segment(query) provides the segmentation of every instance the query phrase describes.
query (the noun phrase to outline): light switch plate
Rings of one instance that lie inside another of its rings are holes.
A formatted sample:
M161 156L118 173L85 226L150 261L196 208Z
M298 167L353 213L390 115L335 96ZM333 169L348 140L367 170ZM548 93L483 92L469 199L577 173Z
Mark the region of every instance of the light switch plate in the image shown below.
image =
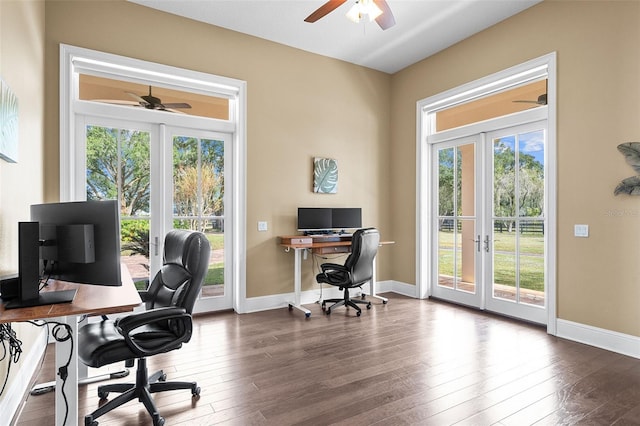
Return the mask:
M263 232L268 230L268 223L265 221L258 221L257 225L258 231Z
M575 224L574 227L574 236L577 237L582 237L584 238L589 236L589 225L585 224Z

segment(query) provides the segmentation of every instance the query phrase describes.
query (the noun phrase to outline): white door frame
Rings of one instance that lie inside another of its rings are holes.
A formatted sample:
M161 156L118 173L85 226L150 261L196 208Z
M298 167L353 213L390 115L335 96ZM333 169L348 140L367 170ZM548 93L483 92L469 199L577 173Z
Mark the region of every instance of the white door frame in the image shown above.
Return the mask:
M547 332L553 335L557 334L556 242L557 236L557 179L556 142L557 123L556 114L557 85L556 66L556 52L551 53L417 102L416 117L416 192L416 298L426 298L430 296L432 269L431 259L438 254L433 252L432 242L434 237L431 228L433 210L430 192L433 178L431 171L432 158L429 144L437 142L440 136L435 130L432 113L491 93L545 77L547 78L547 106L543 108L534 108L544 115L538 119L547 119L547 142L546 159L547 171L545 191L547 212L549 218L545 251L547 255ZM490 130L482 129L481 122L448 131L448 138L461 137ZM504 118L512 121L513 125L522 124L522 112Z
M232 246L231 276L233 292L233 309L240 314L246 312L246 119L246 82L234 79L140 60L68 45L60 44L60 201L74 200L79 170L83 160L76 155L76 114L116 118L125 118L129 121L149 121L150 114L158 114L156 123L227 133L232 137L233 152L231 160L233 174L230 185L225 188L231 195L230 205L233 213L231 236ZM140 109L126 109L126 118L122 115L123 107L79 100L78 89L79 74L86 74L147 84L152 83L173 89L192 92L229 99L229 120L220 120Z

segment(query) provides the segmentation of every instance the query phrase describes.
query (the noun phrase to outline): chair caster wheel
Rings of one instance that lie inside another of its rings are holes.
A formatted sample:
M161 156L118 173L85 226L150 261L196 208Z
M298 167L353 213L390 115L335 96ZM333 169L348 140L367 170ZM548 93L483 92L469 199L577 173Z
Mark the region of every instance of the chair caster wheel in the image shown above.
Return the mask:
M385 304L385 306L388 302L388 300L383 300L383 304Z
M366 306L366 307L369 311L371 308L371 303L368 303Z
M326 313L326 315L330 315L331 313L331 309L330 308L325 311Z
M93 420L92 416L85 416L84 426L98 426L98 422L94 420Z
M360 317L361 316L361 312L359 310L356 314L357 317Z
M154 415L153 418L153 426L164 426L165 422L165 420L162 416L158 415Z
M98 395L101 400L107 399L109 392L102 391L98 391Z
M195 385L192 388L192 396L199 396L201 392L201 388L199 386Z
M362 294L361 297L362 300L365 300L366 298L366 294Z
M312 315L310 314L312 313L308 312L306 314L305 312L305 317L308 318Z
M160 377L159 375L158 381L161 382L165 382L167 380L167 376L164 372Z
M290 304L288 304L288 310L291 311L293 310L293 306Z

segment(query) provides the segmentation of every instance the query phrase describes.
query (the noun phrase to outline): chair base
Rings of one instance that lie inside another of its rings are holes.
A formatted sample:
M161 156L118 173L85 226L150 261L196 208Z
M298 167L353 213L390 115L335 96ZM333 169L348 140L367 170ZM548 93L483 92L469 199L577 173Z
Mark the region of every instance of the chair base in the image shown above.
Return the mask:
M145 357L138 360L138 365L136 375L136 383L119 383L103 385L98 387L98 395L102 400L107 398L110 392L117 392L122 394L109 401L85 417L85 426L97 426L98 422L95 419L132 400L137 399L142 402L152 418L154 426L164 426L165 420L158 411L151 395L153 393L171 390L190 389L193 397L200 395L200 389L195 382L166 382L166 375L161 370L148 377Z
M358 304L365 304L367 309L371 309L371 302L364 300L352 299L350 298L348 288L344 288L344 297L341 299L326 299L322 301L322 310L328 315L330 315L332 310L336 307L342 306L355 308L357 317L361 315L361 309ZM328 303L334 303L327 308L326 305Z

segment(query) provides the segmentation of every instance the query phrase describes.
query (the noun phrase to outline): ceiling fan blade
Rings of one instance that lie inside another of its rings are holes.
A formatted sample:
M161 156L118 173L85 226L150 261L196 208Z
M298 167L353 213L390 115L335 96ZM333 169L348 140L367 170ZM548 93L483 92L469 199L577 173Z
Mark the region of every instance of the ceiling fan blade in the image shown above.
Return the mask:
M373 0L374 3L382 10L382 14L375 19L378 24L383 31L395 25L396 23L395 19L391 10L389 6L385 0Z
M91 101L117 105L139 106L139 102L133 101L124 100L108 99L91 99Z
M187 103L163 103L162 106L166 107L164 108L169 108L173 109L178 108L191 108L191 105Z
M303 20L306 22L312 23L317 21L337 8L348 0L329 0L306 18Z
M138 95L134 93L130 92L125 92L129 95L135 99L140 103L145 105L149 103L144 99Z
M175 113L180 114L186 114L186 113L177 109L167 108L168 109L163 109L163 111Z

